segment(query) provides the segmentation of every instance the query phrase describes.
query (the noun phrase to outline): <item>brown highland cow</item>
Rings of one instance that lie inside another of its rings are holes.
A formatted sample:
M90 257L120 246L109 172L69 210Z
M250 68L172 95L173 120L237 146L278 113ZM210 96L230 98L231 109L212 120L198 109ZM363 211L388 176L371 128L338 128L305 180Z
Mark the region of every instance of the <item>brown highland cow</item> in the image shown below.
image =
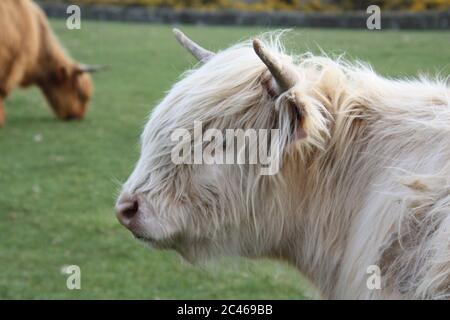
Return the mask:
M91 67L77 63L70 58L59 43L52 31L43 12L36 4L29 0L0 0L0 128L4 125L5 120L4 103L5 98L18 86L25 87L36 85L41 89L53 110L58 117L65 120L82 118L85 114L88 103L92 94L92 82L89 73L98 69L98 67Z

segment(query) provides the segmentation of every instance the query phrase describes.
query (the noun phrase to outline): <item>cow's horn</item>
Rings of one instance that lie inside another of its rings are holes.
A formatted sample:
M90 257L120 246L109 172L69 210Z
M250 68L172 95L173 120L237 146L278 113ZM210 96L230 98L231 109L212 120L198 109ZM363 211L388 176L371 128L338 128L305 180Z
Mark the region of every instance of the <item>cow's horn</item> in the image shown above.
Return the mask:
M79 71L83 73L95 73L103 70L106 69L106 66L100 65L80 65L78 68Z
M182 32L178 29L174 28L173 31L174 34L179 43L187 50L199 61L205 63L215 55L214 53L210 51L203 48L190 39Z
M293 71L290 65L287 65L281 62L279 58L274 55L268 50L264 46L262 42L258 39L253 39L253 47L256 53L268 68L272 75L283 92L288 90L293 87L297 83L298 79L298 75Z

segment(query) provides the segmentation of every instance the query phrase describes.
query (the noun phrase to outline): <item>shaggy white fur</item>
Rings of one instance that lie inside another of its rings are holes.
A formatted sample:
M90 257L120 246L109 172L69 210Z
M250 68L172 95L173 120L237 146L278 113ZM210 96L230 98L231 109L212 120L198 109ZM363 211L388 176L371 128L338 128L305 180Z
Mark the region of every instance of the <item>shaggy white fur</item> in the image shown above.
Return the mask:
M140 238L150 240L158 247L173 247L189 260L200 259L219 254L279 258L294 264L318 286L325 297L367 299L416 298L449 299L450 292L450 89L444 80L417 79L393 80L380 77L367 65L308 54L293 56L285 54L278 33L262 36L266 47L298 73L298 83L286 92L269 93L278 90L266 66L255 53L250 42L240 43L215 55L204 64L186 72L152 113L142 136L142 153L136 168L123 188L123 193L140 199ZM169 137L176 128L193 129L194 121L202 121L205 127L218 129L279 128L281 139L277 143L276 154L283 161L281 170L276 176L260 176L258 165L176 165L171 162L170 153L175 144ZM377 264L381 271L381 290L367 288L367 267ZM297 133L302 129L307 137Z

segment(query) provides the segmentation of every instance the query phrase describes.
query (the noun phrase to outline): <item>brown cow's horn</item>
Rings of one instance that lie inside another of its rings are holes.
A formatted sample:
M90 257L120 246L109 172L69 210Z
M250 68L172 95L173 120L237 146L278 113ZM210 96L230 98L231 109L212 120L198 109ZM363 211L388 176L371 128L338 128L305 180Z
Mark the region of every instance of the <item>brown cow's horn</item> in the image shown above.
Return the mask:
M95 73L105 69L106 67L107 66L97 65L81 65L78 67L78 71L84 73Z
M267 50L259 39L253 39L253 47L256 53L268 68L272 75L275 79L277 83L283 91L283 92L288 90L293 87L297 83L298 79L298 75L294 72L290 66L285 64L280 61L280 59Z
M173 31L174 34L179 43L187 50L199 61L205 63L215 55L216 54L212 52L203 48L190 39L182 32L178 29L174 28Z

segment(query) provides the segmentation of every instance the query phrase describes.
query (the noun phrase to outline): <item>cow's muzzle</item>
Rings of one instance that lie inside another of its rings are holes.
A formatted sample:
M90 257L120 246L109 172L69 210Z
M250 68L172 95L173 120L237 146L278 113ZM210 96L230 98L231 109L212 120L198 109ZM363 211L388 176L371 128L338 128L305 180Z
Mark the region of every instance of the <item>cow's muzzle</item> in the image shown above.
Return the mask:
M139 209L139 203L137 199L127 195L122 195L119 199L116 205L116 216L120 223L128 229L133 232L133 226L138 215Z

